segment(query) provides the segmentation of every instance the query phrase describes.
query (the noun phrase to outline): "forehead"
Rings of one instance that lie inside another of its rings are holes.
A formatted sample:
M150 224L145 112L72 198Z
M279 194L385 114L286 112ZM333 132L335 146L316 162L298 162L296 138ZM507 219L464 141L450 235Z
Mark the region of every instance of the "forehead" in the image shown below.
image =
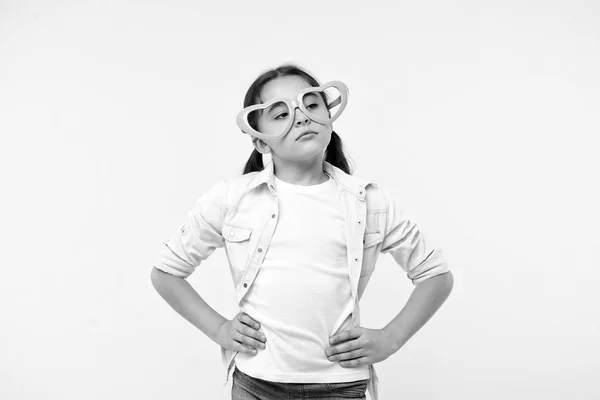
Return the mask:
M264 103L276 98L286 98L290 100L295 99L298 93L302 90L311 86L304 78L297 76L282 76L274 79L266 83L260 91L260 100Z

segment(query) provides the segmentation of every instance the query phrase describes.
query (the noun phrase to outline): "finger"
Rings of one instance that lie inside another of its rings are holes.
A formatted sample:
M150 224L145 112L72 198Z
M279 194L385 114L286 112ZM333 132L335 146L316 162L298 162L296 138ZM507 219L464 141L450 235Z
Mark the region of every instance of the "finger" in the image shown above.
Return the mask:
M332 346L326 350L326 355L330 356L359 349L364 347L359 337L358 339L351 340L343 343Z
M247 336L249 336L263 342L266 342L266 338L264 334L258 330L260 328L260 324L254 320L246 314L240 313L240 317L238 320L240 323L236 328L238 331Z
M234 325L235 330L246 336L248 336L262 342L266 342L266 337L264 333L259 331L259 330L254 329L254 328L242 323L239 323Z
M250 335L254 332L261 335L263 334L254 330L244 325L239 330L235 331L234 336L237 341L243 343L248 346L252 348L259 349L265 349L266 347L263 342L258 340Z
M244 313L240 313L239 315L238 313L238 320L246 325L247 325L257 330L260 328L260 324L248 315Z
M368 357L359 357L361 358L357 358L350 360L346 360L342 361L339 363L342 367L349 368L353 368L364 365L369 365L370 363Z
M243 353L254 355L257 353L257 350L253 348L246 346L243 344L239 342L234 340L233 342L234 344L234 350L236 350Z
M333 345L353 339L360 337L362 334L362 328L358 327L359 328L352 328L332 336L329 339L330 344Z
M334 356L330 357L334 359L334 361L350 360L362 357L366 355L364 349L362 348L358 348L360 349L355 349L344 352L339 353Z

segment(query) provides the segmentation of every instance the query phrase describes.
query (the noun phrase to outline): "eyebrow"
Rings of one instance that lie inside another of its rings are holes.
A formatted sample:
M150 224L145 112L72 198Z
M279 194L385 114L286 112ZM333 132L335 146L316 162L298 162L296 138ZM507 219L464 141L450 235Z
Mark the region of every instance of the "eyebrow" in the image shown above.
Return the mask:
M283 105L281 102L277 102L267 108L267 112L269 113L273 112L274 109L281 107L283 107L284 103Z
M307 94L306 97L307 100L315 100L317 101L322 100L321 95L320 97L317 93L311 92Z

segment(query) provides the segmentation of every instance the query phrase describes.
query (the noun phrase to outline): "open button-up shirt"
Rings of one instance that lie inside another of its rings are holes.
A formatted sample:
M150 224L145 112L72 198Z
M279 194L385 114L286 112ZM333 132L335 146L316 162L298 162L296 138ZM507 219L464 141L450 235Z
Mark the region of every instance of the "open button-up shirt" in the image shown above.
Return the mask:
M188 214L188 218L176 234L162 244L156 268L181 278L186 278L219 247L225 247L238 305L253 284L272 238L277 224L279 208L275 184L273 162L269 161L263 170L219 181L202 194ZM345 226L349 280L354 304L350 327L360 327L360 314L359 301L372 274L380 253L389 253L405 272L414 285L450 270L440 249L432 246L413 220L409 219L388 191L375 183L346 173L325 160L322 167L336 182L338 188L337 197L343 206L345 217ZM225 372L225 386L228 381L238 351L221 348L222 360ZM367 390L373 400L378 400L378 378L374 366L370 365L370 378Z

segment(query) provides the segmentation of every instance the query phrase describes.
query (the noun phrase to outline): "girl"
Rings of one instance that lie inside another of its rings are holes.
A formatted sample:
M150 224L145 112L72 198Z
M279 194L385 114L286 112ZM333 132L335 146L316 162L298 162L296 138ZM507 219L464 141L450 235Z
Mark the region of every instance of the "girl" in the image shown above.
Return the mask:
M415 223L406 217L388 191L373 182L352 176L342 149L341 138L333 131L332 123L344 110L348 95L347 86L338 81L321 84L305 70L293 65L282 65L260 75L248 89L237 122L243 133L250 135L254 149L240 177L217 182L200 197L177 233L163 243L159 258L152 272L152 282L159 294L180 314L220 346L227 384L231 370L233 381L231 395L233 400L310 399L366 399L367 388L372 399L377 400L378 379L373 366L396 352L439 308L451 291L453 279L441 250L432 246ZM380 253L390 253L416 287L403 310L383 329L360 328L359 303ZM225 247L240 312L229 321L205 303L185 279L218 247ZM267 165L262 164L264 154L272 158Z

